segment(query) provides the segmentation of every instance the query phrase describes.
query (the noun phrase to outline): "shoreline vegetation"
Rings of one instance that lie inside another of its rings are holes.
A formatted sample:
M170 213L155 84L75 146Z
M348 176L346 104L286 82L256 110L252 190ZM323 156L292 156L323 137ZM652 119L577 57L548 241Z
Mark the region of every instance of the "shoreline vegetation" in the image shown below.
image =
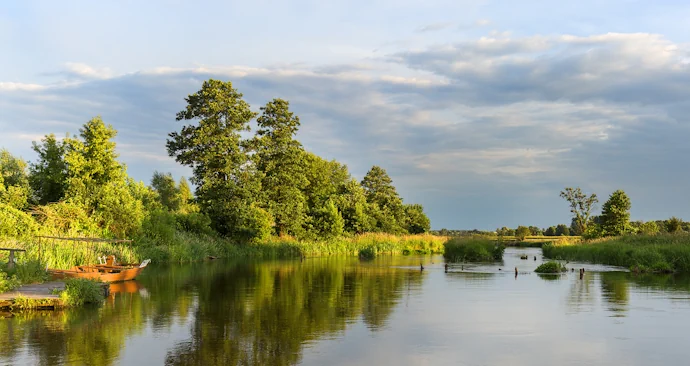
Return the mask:
M360 181L351 176L347 166L334 160L327 160L307 151L295 137L300 126L300 119L290 109L288 100L273 99L255 111L229 82L210 79L203 82L201 89L185 98L186 107L175 116L179 129L169 133L166 145L169 156L192 172L190 183L183 177L176 181L170 173L154 172L149 184L132 179L119 158L114 140L118 131L96 116L83 125L78 134L59 138L52 133L32 143L38 159L28 162L0 147L0 243L5 247L25 249L12 270L0 266L0 288L11 288L33 281L42 281L46 268L66 269L76 265L95 263L98 256L112 254L121 262L138 262L146 258L155 263L193 261L213 257L270 257L279 258L334 255L437 253L443 250L443 238L429 235L430 221L421 205L404 202L385 169L374 164ZM78 237L133 240L132 244L38 242L37 236ZM7 262L7 256L0 252L0 262Z

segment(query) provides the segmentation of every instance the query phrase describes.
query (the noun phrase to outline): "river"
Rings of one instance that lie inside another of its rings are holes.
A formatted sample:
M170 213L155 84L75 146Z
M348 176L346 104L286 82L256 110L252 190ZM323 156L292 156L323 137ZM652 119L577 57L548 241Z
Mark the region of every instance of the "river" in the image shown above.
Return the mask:
M119 365L361 365L672 365L687 364L687 333L690 325L690 276L634 275L616 268L571 262L566 266L577 270L561 275L538 275L532 271L542 262L540 248L508 248L501 263L481 265L451 265L446 274L442 256L382 256L364 263L355 258L309 258L302 261L218 261L166 267L150 266L137 281L113 286L113 292L102 306L64 311L23 312L0 319L0 365L58 365L62 364ZM578 268L585 268L584 278L579 277ZM528 254L529 260L519 259L522 254Z

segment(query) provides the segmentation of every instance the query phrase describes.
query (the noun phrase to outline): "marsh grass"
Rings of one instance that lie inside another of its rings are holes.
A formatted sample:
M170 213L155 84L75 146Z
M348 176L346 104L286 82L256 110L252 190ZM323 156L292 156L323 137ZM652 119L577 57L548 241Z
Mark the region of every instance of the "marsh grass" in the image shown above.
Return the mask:
M504 243L481 238L454 238L447 241L444 245L445 248L444 257L448 262L482 262L501 261L505 248Z
M543 263L536 268L535 271L537 273L547 273L554 274L558 273L565 272L567 271L566 267L560 263L555 261L548 261L550 262Z
M690 272L690 235L684 234L667 234L650 236L640 235L605 238L579 243L556 243L543 246L543 252L546 257L555 259L574 260L609 265L625 267L635 272Z

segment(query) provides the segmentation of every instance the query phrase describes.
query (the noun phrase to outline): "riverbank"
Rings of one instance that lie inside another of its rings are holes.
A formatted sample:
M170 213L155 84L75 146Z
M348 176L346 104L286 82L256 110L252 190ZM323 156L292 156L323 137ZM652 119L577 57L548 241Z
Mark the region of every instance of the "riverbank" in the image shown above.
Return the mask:
M584 261L593 263L625 267L635 272L657 272L662 273L683 272L690 273L690 235L684 234L664 234L651 236L641 235L605 238L579 243L555 243L542 246L544 256L554 259L577 261Z

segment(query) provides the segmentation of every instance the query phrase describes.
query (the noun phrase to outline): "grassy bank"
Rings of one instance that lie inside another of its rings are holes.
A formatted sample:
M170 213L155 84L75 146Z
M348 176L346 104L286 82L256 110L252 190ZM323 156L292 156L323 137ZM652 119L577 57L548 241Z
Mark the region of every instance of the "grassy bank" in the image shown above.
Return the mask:
M447 241L444 245L445 249L444 254L444 258L450 262L488 262L501 260L506 247L501 243L487 239L479 238L454 238Z
M543 246L544 255L549 258L580 261L625 267L637 272L690 272L690 235L682 234L664 234L666 235L643 236L643 235L606 238L580 243L556 243Z
M165 240L153 240L145 238L130 244L94 243L83 243L67 241L27 239L23 240L9 239L0 242L5 246L24 248L28 251L20 259L18 268L23 267L23 263L34 263L31 268L53 268L66 269L78 264L97 263L97 256L112 254L121 262L135 263L148 258L154 263L177 263L203 260L210 256L224 258L250 257L261 258L290 258L337 255L355 256L365 248L376 254L426 254L443 252L445 237L430 235L412 235L364 234L351 237L341 237L327 240L311 241L298 240L289 237L283 238L275 237L262 242L243 244L237 244L229 240L210 235L177 231ZM22 280L30 280L31 276L24 276Z

